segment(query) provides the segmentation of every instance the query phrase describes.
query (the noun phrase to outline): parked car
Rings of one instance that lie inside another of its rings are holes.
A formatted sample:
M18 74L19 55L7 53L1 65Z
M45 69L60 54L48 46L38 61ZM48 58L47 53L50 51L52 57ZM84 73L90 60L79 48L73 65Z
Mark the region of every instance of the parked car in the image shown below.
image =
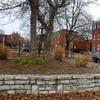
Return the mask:
M100 63L100 52L93 52L92 55L93 61L97 63Z
M23 47L22 52L26 52L29 53L29 48L24 48Z

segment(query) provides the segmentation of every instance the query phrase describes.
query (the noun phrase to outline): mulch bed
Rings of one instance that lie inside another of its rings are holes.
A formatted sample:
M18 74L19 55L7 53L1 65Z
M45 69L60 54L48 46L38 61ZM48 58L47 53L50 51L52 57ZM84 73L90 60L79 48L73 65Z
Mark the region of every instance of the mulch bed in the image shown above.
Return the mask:
M35 95L27 94L17 94L13 95L9 94L0 94L0 100L100 100L100 92L93 92L95 93L91 92L87 92L83 93L77 93L63 94L52 94L48 95L42 94Z
M46 75L49 74L47 75L54 74L85 74L89 73L87 74L96 73L100 73L100 64L97 64L92 62L86 67L76 67L73 62L73 60L69 59L64 59L63 61L51 60L50 60L46 62L42 65L37 66L21 65L17 65L12 63L12 60L9 60L3 61L1 59L0 64L0 74L42 74Z
M18 51L12 50L10 50L8 56L8 60L0 60L0 74L40 74L38 75L42 74L46 75L49 74L47 75L52 74L85 74L89 73L87 74L96 73L100 73L100 64L97 64L92 62L86 67L76 67L74 63L73 64L73 59L63 59L62 61L58 61L53 59L48 60L42 65L35 66L25 65L17 65L11 62L15 59L19 59L20 57L18 55ZM22 54L21 57L25 57L28 55L26 54Z

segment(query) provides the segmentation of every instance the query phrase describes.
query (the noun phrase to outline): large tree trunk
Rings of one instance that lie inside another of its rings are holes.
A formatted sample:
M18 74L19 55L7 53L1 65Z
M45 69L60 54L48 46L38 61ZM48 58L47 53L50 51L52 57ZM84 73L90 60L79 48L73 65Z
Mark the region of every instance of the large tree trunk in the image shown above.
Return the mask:
M65 53L65 57L68 57L69 55L70 47L69 49L70 45L70 37L67 35L70 34L66 32L66 42Z
M30 25L31 23L31 34L30 38L31 36L30 41L30 55L33 57L37 56L36 55L36 20L38 7L38 0L29 0L30 4L31 14Z
M43 32L43 27L41 30L41 34L39 39L38 52L38 56L40 57L41 56L41 52L43 48L42 49L42 45L44 40L43 41L44 37Z
M72 59L73 55L73 48L71 44L71 40L70 42L71 38L71 34L73 33L70 32L68 33L66 33L66 44L65 53L65 57L71 57Z
M52 35L52 30L48 30L46 33L45 39L44 44L45 42L44 47L44 56L47 58L49 58L51 54L51 47Z
M69 31L70 32L66 32L66 44L65 53L65 57L69 57L70 52L71 54L70 49L70 42L71 36L71 32Z

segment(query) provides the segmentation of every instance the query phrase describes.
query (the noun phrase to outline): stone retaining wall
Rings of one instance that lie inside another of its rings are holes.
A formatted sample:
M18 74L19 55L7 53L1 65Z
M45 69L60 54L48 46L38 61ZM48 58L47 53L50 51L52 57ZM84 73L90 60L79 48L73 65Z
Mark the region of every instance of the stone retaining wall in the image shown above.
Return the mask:
M81 74L76 75L0 75L0 93L12 93L10 94L19 93L25 93L30 94L30 93L34 94L41 93L62 93L77 92L94 91L100 91L100 74Z

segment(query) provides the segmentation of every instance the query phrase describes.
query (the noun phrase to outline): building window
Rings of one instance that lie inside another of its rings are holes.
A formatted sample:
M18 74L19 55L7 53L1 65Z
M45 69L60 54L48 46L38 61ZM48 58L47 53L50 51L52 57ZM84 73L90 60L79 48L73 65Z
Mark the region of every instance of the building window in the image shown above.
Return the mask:
M96 46L94 44L92 47L92 51L96 51Z
M93 40L97 39L96 38L95 34L94 36L93 34Z
M100 32L98 35L98 40L100 40Z
M100 43L98 46L98 51L100 51Z
M95 24L93 24L93 30L95 30L97 25Z
M100 23L97 23L97 29L100 29Z

